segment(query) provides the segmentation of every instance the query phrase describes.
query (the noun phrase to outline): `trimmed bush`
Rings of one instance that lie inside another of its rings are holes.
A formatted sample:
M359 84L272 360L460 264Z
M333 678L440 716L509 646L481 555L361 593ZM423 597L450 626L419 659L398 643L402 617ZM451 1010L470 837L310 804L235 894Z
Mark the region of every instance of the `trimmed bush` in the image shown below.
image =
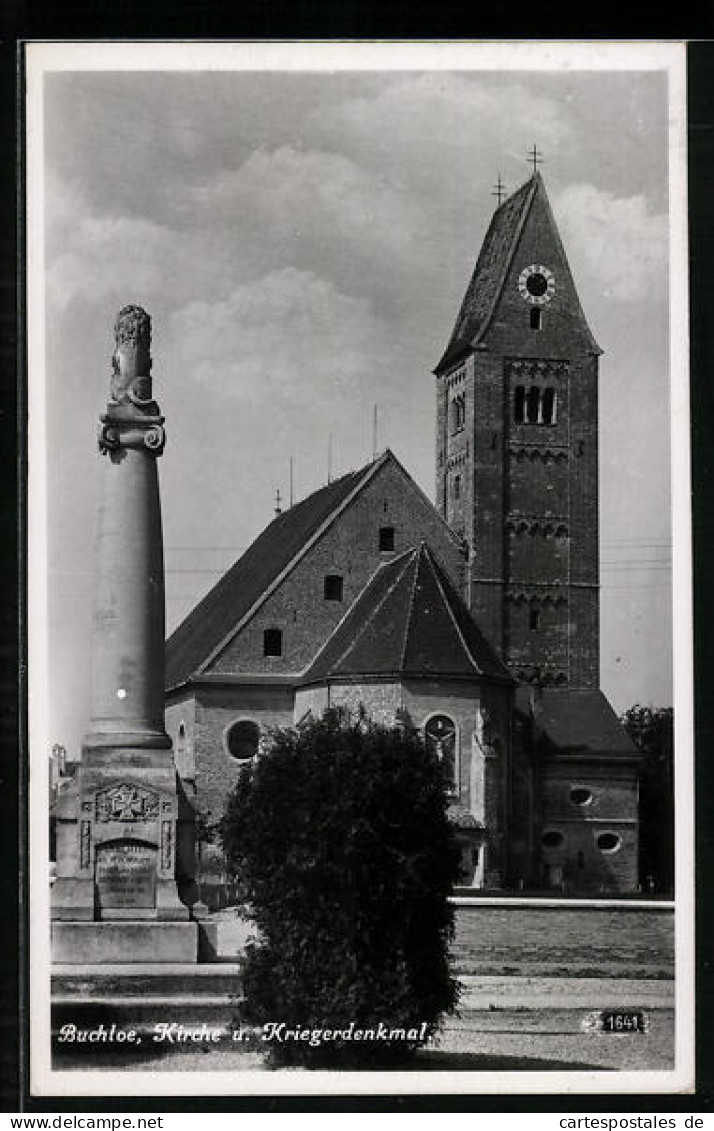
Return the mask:
M258 941L248 946L244 974L247 1022L283 1025L285 1030L319 1032L317 1039L277 1037L266 1046L274 1063L338 1067L387 1066L405 1060L438 1029L442 1017L456 1008L459 987L450 974L448 949L453 933L453 911L447 900L458 875L458 854L446 815L448 801L441 766L417 734L330 712L298 730L275 731L270 747L244 771L228 802L222 828L224 849L242 887L245 908L259 929Z

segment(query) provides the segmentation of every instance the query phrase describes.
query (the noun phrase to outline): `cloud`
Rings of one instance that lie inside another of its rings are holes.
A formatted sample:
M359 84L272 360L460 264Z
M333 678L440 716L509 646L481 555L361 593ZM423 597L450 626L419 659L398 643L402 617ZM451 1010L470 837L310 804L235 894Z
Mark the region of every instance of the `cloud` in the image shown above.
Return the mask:
M258 148L236 170L222 171L193 191L193 212L211 225L222 230L239 262L275 266L289 264L341 281L346 280L351 291L370 286L386 272L394 285L395 277L418 263L418 241L427 221L419 200L406 188L393 186L385 177L360 166L342 153L281 146L274 149Z
M165 273L167 256L171 240L168 232L151 222L124 218L112 219L86 216L77 222L62 251L49 261L46 274L48 296L52 304L59 309L67 307L77 296L93 302L130 287L132 294L144 295L156 289Z
M342 293L331 282L308 272L288 267L236 288L226 300L218 302L194 301L172 315L168 338L177 354L176 363L198 381L233 399L270 405L280 402L304 403L358 397L367 382L374 380L374 359L385 346L386 329L367 301Z
M62 310L76 297L93 300L130 289L156 305L156 293L167 306L183 305L194 296L223 299L238 285L288 265L330 279L340 289L388 301L421 272L422 237L429 220L415 196L372 171L362 168L342 154L287 146L256 149L238 168L207 171L201 183L185 186L180 210L170 209L171 220L161 222L131 215L105 214L98 203L91 207L73 183L54 175L47 196L47 279L50 301Z
M90 207L86 195L74 184L52 173L48 179L45 196L46 206L45 246L46 261L45 284L51 317L66 311L76 299L88 304L94 310L108 303L138 302L151 310L169 310L185 303L198 294L223 295L234 285L240 265L220 233L199 222L183 229L132 215L106 215L99 207Z
M326 104L311 112L310 125L320 135L360 156L392 170L395 178L404 176L405 172L428 185L444 176L444 166L451 174L445 179L455 195L473 199L476 185L485 178L490 182L505 157L512 156L519 164L518 179L527 179L526 151L532 145L535 122L540 146L553 149L567 141L570 131L568 111L560 101L501 74L473 77L462 74L437 72L400 77L373 95L346 99L334 105Z
M572 184L560 193L554 202L556 215L568 254L578 280L583 280L583 289L593 290L597 285L603 297L611 300L632 302L652 298L662 299L666 293L668 252L667 241L668 227L666 214L651 213L646 196L641 195L619 198L590 184Z

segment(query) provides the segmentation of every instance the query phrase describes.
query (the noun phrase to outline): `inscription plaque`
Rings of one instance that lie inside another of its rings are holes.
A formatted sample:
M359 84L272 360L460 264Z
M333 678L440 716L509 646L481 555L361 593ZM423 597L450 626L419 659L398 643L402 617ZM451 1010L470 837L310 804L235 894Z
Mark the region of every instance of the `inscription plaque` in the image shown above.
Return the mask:
M115 842L97 846L96 853L95 876L100 908L154 908L156 900L156 850L152 846L131 841Z

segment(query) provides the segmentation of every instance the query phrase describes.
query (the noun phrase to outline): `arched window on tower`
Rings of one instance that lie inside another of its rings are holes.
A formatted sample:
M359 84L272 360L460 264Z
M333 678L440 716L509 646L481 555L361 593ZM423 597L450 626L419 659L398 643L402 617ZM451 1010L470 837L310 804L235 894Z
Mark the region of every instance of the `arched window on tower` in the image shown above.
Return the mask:
M465 420L465 395L461 394L456 396L452 399L450 407L451 421L451 429L452 433L457 432L464 428Z
M544 424L551 425L557 423L557 394L554 388L549 387L543 391L542 406L542 420Z
M531 386L528 391L527 396L527 423L534 424L540 423L540 389L536 386Z
M524 423L525 419L525 388L522 386L516 386L514 394L514 419L515 423L520 424Z

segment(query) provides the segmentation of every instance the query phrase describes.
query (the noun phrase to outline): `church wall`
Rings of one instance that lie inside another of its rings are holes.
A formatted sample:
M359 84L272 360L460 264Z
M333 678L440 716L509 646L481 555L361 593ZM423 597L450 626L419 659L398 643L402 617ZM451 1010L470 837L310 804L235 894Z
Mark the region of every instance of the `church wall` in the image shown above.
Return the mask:
M514 674L525 673L523 679L531 671L534 659L545 666L554 679L565 684L569 668L569 648L573 625L568 616L567 598L561 595L557 596L557 604L551 597L552 589L541 591L534 587L525 587L519 584L510 595L507 609L508 619L509 662ZM537 655L534 655L535 645L530 641L537 636ZM538 617L537 628L532 627L534 614Z
M484 823L488 831L484 880L486 887L502 887L507 872L508 804L511 741L510 728L511 693L509 688L486 683L479 685L445 680L406 680L403 686L403 706L414 725L422 728L430 716L436 714L447 714L457 725L458 741L457 758L459 786L458 800Z
M302 688L296 690L294 708L294 723L298 723L309 710L315 719L321 718L328 705L328 691L324 684L316 687Z
M402 704L401 684L394 682L386 682L340 683L335 681L330 683L329 696L330 707L344 707L356 717L362 705L373 722L393 727Z
M458 800L488 828L484 882L488 888L502 887L508 872L508 809L511 736L510 730L511 694L510 688L489 684L480 685L446 678L442 680L367 681L356 683L331 681L329 692L329 705L345 707L355 715L362 706L374 721L390 726L394 725L401 713L405 712L412 724L421 730L432 715L445 714L455 723L457 732L457 750ZM327 701L325 689L311 689L311 694L299 690L296 699L296 718L310 704L320 714Z
M165 729L171 738L176 769L181 779L191 790L195 781L195 700L192 692L181 699L165 704Z
M575 762L557 765L547 764L542 769L540 784L540 826L538 840L538 878L548 886L558 886L559 875L566 889L627 893L635 891L638 883L638 784L634 768L625 766L599 767ZM612 834L621 841L615 851L602 851L596 839L603 834ZM584 804L577 804L571 799L572 789L587 790L592 799ZM543 844L542 837L554 832L562 834L563 843L549 848Z
M570 629L570 657L571 685L575 687L599 687L599 588L594 585L586 587L571 587L569 600L571 608Z
M551 584L560 586L567 584L569 569L569 549L567 533L564 531L555 533L555 523L545 523L541 520L530 521L526 527L524 519L520 524L515 522L508 532L509 552L509 571L513 587L521 582L525 585L537 585L540 579L546 578Z
M559 522L569 522L568 496L569 478L569 462L565 452L553 445L553 450L558 455L553 459L547 448L535 447L536 436L526 437L522 435L523 427L515 426L511 433L509 460L509 490L510 494L507 518L516 525L519 518L528 521L550 519ZM515 376L514 383L519 380Z
M388 461L319 539L211 666L211 672L263 672L282 673L303 671L349 609L378 567L424 539L452 578L457 588L462 592L464 560L457 545L430 503L393 463ZM266 657L263 653L263 633L268 628L279 628L283 635L283 654L279 657ZM343 601L324 600L324 579L329 573L343 577ZM382 526L394 527L394 552L379 550L379 531Z
M256 722L263 732L270 727L292 726L293 720L293 691L290 687L227 685L212 687L199 687L196 693L195 732L196 797L201 810L210 812L215 820L222 815L227 795L236 783L240 772L240 764L227 751L225 745L225 733L230 724L244 719Z
M599 546L598 523L598 404L597 359L590 358L582 361L574 370L572 381L570 514L571 539L570 582L571 621L574 627L571 642L571 682L573 686L599 687Z
M457 725L457 759L460 802L469 808L471 801L471 749L474 736L479 732L481 713L479 687L475 684L457 684L438 681L417 680L405 682L403 689L403 706L413 724L421 730L430 716L437 714L448 715Z
M470 537L467 533L471 551L470 567L471 579L470 605L474 619L501 656L505 650L505 627L504 604L507 570L507 546L504 525L504 510L506 491L504 448L505 441L503 401L504 396L502 359L488 354L478 354L474 359L474 374L469 418L472 422L473 453L470 486L472 500Z
M536 878L536 827L537 799L535 774L529 739L529 728L522 716L515 714L512 725L512 740L509 812L509 885L517 891L532 883Z

